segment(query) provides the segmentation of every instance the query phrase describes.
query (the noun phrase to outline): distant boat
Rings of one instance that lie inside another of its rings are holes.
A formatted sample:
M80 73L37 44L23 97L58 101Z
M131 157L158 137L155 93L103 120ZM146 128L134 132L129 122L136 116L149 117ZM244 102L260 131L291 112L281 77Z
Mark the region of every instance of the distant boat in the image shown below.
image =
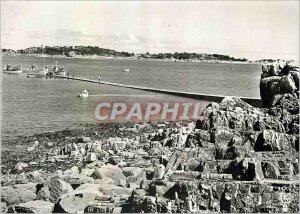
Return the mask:
M42 45L42 55L44 67L42 69L38 69L36 65L32 65L28 72L27 77L33 77L40 78L47 77L49 74L49 70L48 66L46 66L44 54L44 49Z
M53 74L62 76L66 76L68 74L66 73L67 71L64 67L60 67L57 65L57 61L56 59L56 64L54 65L52 70Z
M88 92L85 88L84 90L79 93L78 92L78 97L80 97L84 98L89 96Z
M3 72L9 74L21 74L22 72L22 68L20 66L12 67L12 66L8 64L7 63L6 68L3 68Z
M125 72L129 72L131 70L128 68L121 71Z
M31 68L29 68L28 72L27 77L32 77L41 78L46 77L49 73L49 68L46 66L45 65L42 69L38 69L36 65L32 65Z

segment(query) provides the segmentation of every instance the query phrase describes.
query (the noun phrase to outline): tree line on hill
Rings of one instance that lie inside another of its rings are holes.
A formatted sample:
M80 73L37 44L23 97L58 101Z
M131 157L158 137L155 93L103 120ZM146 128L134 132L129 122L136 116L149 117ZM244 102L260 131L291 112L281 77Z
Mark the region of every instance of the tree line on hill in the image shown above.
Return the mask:
M134 56L134 54L133 53L123 52L119 52L114 50L106 49L95 46L52 46L54 47L48 46L44 46L46 47L32 47L15 51L10 49L2 49L2 52L13 52L21 54L36 54L57 55L63 55L67 57L71 57L77 55L89 55L108 56L116 56L127 57Z
M106 56L121 57L133 57L142 58L163 59L186 60L206 60L229 61L239 61L244 62L249 61L245 58L237 58L231 57L227 55L214 54L196 53L179 52L171 53L166 53L150 54L149 52L141 54L137 54L121 51L123 52L119 52L114 50L102 48L95 46L54 46L52 47L48 46L43 47L32 47L15 51L10 49L2 49L2 53L33 54L37 54L58 55L62 55L68 57L79 55L83 56L88 55Z
M141 54L141 57L146 58L164 59L168 59L187 60L210 60L229 61L240 61L244 62L249 61L245 58L237 58L231 57L227 55L214 54L196 53L189 53L185 52L179 53L178 52L172 53L167 53L151 54L147 52L146 54Z

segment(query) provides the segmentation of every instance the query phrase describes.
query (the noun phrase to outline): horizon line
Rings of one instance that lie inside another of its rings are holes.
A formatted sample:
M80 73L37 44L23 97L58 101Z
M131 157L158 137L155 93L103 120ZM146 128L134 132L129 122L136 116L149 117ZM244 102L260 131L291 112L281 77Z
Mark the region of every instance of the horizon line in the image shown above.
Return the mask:
M11 50L16 51L25 50L31 48L36 48L55 47L96 47L98 48L110 50L118 52L122 52L133 53L134 55L139 54L146 54L148 53L152 55L153 54L166 54L171 53L169 54L176 53L187 53L192 54L190 53L200 54L204 54L211 55L215 54L224 56L228 56L232 57L232 54L219 54L218 51L198 52L194 51L190 52L184 51L175 51L171 52L171 51L164 52L152 53L149 51L140 52L132 51L132 52L121 50L114 49L110 48L102 47L95 45L42 45L38 46L30 46L30 47L14 49L15 48L5 48L1 47L1 53L3 49L6 50ZM284 58L274 58L266 57L253 59L249 59L249 57L246 57L240 56L238 57L234 57L232 58L239 59L245 59L248 61L268 60L281 60ZM295 57L295 59L290 58L289 60L295 61L299 61L299 57ZM213 53L207 53L209 52L215 52ZM258 53L263 53L261 52L255 52ZM250 53L252 52L247 52Z

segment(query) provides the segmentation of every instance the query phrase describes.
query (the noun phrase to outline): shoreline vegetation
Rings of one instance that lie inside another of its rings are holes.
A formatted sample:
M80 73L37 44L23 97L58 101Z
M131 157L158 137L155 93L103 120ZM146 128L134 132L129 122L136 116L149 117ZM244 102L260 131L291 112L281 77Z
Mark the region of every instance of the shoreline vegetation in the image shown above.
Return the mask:
M167 61L178 62L197 62L220 63L251 63L272 62L277 61L270 59L266 60L254 61L250 61L245 58L237 58L231 57L227 55L214 54L198 53L177 52L173 53L164 53L152 54L148 52L136 54L122 51L122 52L115 51L115 50L100 48L96 46L55 46L53 47L47 46L43 47L32 47L24 49L17 50L7 49L2 49L2 53L5 55L9 55L14 56L18 55L25 56L47 57L58 58L72 58L95 59L124 59L147 60Z
M80 129L58 131L23 137L11 142L16 149L12 151L2 151L1 164L1 211L11 213L33 212L38 213L197 213L202 212L259 213L264 212L299 213L299 68L288 63L278 64L263 65L260 83L261 97L265 108L256 108L235 97L226 97L219 103L210 103L201 115L202 119L196 121L145 123L112 123L97 125L86 125Z

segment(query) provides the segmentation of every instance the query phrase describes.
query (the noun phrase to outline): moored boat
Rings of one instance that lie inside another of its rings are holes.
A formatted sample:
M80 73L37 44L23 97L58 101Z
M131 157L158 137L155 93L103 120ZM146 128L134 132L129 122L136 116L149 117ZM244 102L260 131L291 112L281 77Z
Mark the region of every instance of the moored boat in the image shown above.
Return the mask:
M44 67L40 69L38 69L36 65L32 65L28 72L27 77L31 77L42 78L46 77L47 79L47 77L50 73L49 67L47 66L46 65L44 54L44 49L42 45L43 50L42 53L43 61L43 65Z
M66 76L66 69L64 68L59 68L59 69L56 73L55 71L55 75Z
M53 67L52 71L54 75L66 76L67 74L67 70L63 67L59 67L57 64L57 60L55 64Z
M45 66L41 69L39 69L35 66L37 65L32 65L32 66L29 70L28 75L27 73L27 77L34 77L41 78L46 77L49 73L49 68L46 66Z
M4 73L11 74L21 74L22 72L22 68L20 66L12 67L11 65L7 64L5 69L5 66L4 65L3 71Z

